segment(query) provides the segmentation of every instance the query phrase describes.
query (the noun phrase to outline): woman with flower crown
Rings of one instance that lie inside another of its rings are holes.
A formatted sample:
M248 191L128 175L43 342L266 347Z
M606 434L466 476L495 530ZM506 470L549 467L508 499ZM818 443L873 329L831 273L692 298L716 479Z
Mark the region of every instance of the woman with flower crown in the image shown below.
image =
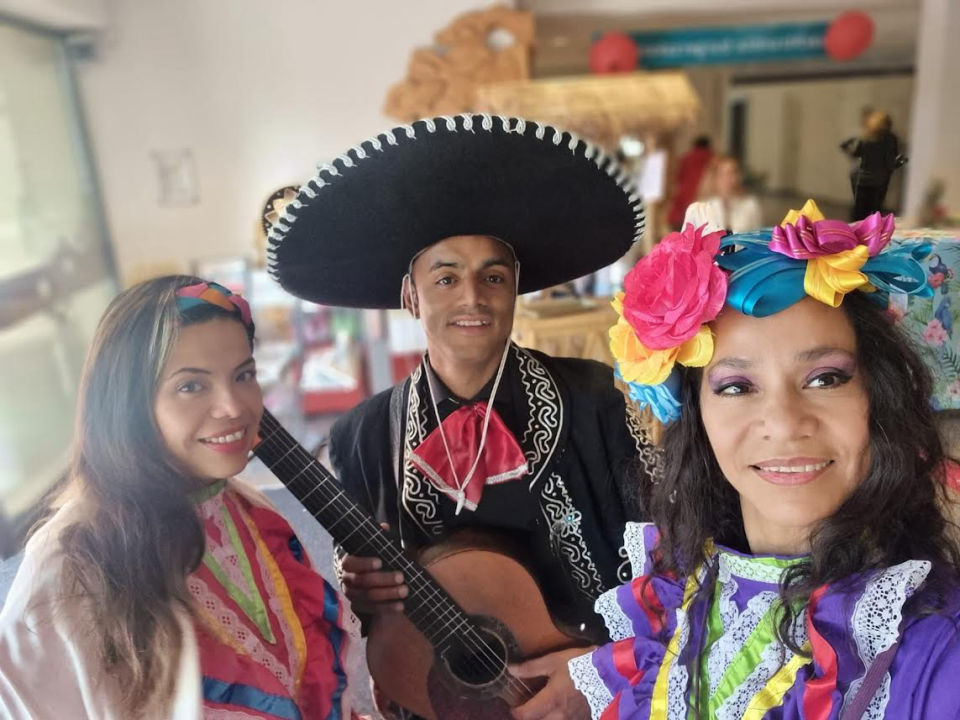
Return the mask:
M722 237L691 226L666 238L630 272L616 306L621 316L610 336L619 371L635 399L668 424L663 440L666 464L662 480L642 490L653 524L629 524L625 534L635 579L599 597L595 607L607 623L613 642L570 662L571 677L589 703L594 719L675 718L846 720L864 718L956 718L960 710L960 554L943 511L942 452L929 408L930 378L917 356L882 313L890 292L929 295L921 260L930 252L924 244L889 247L894 218L877 213L853 225L824 219L812 202L770 231Z
M33 534L0 617L0 717L16 720L70 720L314 718L350 719L345 669L350 615L337 592L316 573L291 528L256 490L232 477L246 466L264 408L253 356L254 326L246 300L219 285L181 275L142 282L118 295L100 321L87 359L80 392L76 438L68 484L47 518Z

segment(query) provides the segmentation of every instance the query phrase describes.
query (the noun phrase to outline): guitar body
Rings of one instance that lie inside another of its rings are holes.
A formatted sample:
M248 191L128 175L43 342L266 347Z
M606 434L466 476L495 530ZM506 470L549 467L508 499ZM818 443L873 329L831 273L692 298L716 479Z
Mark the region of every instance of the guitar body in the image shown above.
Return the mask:
M425 718L432 720L509 720L509 708L524 702L530 696L505 669L506 662L514 663L553 651L577 646L583 642L558 629L549 614L540 589L532 576L522 564L508 555L494 540L471 530L429 548L417 558L424 569L486 633L490 645L502 648L502 657L492 657L488 651L478 655L466 647L464 656L452 657L438 655L427 639L402 613L374 617L368 637L367 656L370 673L381 693L391 700ZM527 687L531 687L531 680L523 680Z

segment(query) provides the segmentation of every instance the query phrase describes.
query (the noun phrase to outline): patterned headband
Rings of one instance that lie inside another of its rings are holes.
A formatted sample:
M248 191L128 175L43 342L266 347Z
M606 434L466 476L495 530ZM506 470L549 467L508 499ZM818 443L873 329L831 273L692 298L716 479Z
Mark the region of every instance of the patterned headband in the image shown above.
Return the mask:
M894 216L877 213L853 225L825 218L811 199L799 212L791 210L779 226L764 231L723 237L723 232L707 233L688 224L682 232L669 234L625 276L624 291L612 302L620 318L609 334L618 378L627 383L631 398L642 407L649 406L662 423L680 418L679 377L674 366L704 367L713 357L713 336L709 326L725 304L742 313L760 318L780 312L807 296L838 308L846 294L859 289L885 308L891 292L928 297L932 296L921 261L929 255L932 246L926 242L887 248L894 230Z
M249 305L246 300L216 282L201 282L196 284L182 287L176 293L178 310L182 313L206 304L214 305L238 317L249 331L253 326L251 313Z

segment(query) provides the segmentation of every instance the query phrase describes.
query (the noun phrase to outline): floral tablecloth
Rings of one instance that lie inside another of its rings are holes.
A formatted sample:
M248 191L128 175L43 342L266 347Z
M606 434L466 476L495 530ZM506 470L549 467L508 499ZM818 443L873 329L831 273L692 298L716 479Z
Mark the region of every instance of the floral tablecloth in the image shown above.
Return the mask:
M925 262L930 284L934 291L934 298L920 298L903 295L892 295L889 311L902 330L913 339L921 355L934 375L933 407L939 410L960 410L960 228L951 230L912 230L895 232L893 243L932 242L933 251Z

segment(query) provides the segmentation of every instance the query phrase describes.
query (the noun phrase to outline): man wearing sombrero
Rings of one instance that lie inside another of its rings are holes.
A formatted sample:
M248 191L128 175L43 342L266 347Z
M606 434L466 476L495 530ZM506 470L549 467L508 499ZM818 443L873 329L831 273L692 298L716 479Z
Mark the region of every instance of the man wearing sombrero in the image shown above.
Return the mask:
M611 382L611 368L591 361L551 357L515 346L510 340L516 294L542 289L586 275L620 258L644 230L644 205L627 178L606 155L585 142L547 126L491 116L467 115L416 122L380 135L351 149L307 182L270 233L270 272L291 294L321 304L370 308L405 307L423 323L428 349L423 361L405 382L366 401L338 421L330 434L330 460L347 493L391 527L407 549L423 549L461 528L497 529L529 550L529 559L554 618L590 639L604 640L606 629L596 625L592 602L604 591L630 577L622 542L624 521L636 516L631 488L655 475L658 455ZM345 558L344 589L360 612L396 611L407 590L391 572L378 572L373 558ZM538 718L564 702L550 686L518 711L518 716ZM564 661L547 657L519 669L532 675L566 672Z

